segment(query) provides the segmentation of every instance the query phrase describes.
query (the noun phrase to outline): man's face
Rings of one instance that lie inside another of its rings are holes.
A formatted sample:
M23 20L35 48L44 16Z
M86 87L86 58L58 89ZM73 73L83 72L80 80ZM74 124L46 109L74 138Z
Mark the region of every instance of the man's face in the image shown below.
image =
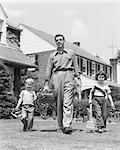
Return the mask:
M56 37L55 41L58 48L60 48L64 46L64 42L66 41L64 41L62 36L57 36L59 37Z

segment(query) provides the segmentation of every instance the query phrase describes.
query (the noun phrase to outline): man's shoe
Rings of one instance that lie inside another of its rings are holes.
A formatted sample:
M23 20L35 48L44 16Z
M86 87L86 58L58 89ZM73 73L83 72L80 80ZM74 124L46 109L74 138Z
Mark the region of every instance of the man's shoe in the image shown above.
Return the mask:
M67 127L63 128L63 133L67 134L71 134L72 133L72 129L70 127Z
M23 131L26 132L27 132L27 129L24 127L23 126Z

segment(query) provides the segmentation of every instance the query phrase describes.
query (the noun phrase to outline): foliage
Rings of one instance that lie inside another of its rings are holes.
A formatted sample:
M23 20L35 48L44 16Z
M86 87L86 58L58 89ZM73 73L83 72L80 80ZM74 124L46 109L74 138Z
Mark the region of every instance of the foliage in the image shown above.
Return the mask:
M120 101L120 87L116 87L110 86L111 92L112 97L114 102L119 101Z
M41 87L42 88L39 82L38 81L37 72L29 71L26 69L21 69L21 74L20 72L21 79L20 77L21 85L21 89L24 89L25 87L25 81L27 78L31 78L34 79L35 83L34 85L34 89L37 93Z
M37 100L35 102L35 115L39 115L42 116L43 119L46 119L48 115L54 117L55 117L56 113L56 104L55 97L55 93L52 89L50 92L42 92L42 91L38 93Z
M118 48L117 55L117 59L120 59L120 50Z
M10 118L11 118L11 115L10 115L13 108L15 107L17 99L16 101L16 99L13 95L12 93L13 93L11 90L11 79L6 66L4 64L0 63L0 119L3 118L7 118L5 119Z

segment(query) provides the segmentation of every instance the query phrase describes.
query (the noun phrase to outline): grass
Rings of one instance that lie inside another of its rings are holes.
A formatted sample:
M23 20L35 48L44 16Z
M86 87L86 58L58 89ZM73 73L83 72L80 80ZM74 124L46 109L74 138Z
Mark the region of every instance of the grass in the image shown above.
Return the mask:
M90 130L86 129L85 123L75 122L72 124L73 132L71 135L67 135L62 133L59 133L55 130L57 129L57 125L56 121L52 120L53 119L43 120L39 117L35 117L35 119L33 131L29 132L23 132L22 129L22 124L19 119L4 120L0 120L0 150L119 150L120 148L120 124L116 123L107 124L107 131L101 134L101 133L94 132L96 133L91 133L87 132Z

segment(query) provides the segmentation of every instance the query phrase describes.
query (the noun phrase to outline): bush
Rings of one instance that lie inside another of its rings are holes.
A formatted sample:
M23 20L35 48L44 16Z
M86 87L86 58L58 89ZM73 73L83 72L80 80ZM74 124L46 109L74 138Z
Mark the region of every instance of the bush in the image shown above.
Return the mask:
M47 116L49 114L50 116L50 112L56 111L56 104L55 97L55 93L52 89L50 93L43 93L42 91L38 93L38 96L36 101L35 102L35 115L41 115L42 113L42 115L46 113ZM52 112L51 115L52 117Z
M12 117L11 114L12 109L15 107L17 100L13 95L13 91L11 91L11 79L6 66L4 64L0 63L0 119L4 118L7 119Z
M120 101L120 87L116 87L110 86L111 92L112 97L114 102L119 101Z
M85 121L86 115L88 119L88 114L89 116L87 108L89 108L89 103L88 99L81 99L75 98L73 103L74 105L74 115L73 113L74 117L74 118L78 118L78 116L83 118L83 121Z

